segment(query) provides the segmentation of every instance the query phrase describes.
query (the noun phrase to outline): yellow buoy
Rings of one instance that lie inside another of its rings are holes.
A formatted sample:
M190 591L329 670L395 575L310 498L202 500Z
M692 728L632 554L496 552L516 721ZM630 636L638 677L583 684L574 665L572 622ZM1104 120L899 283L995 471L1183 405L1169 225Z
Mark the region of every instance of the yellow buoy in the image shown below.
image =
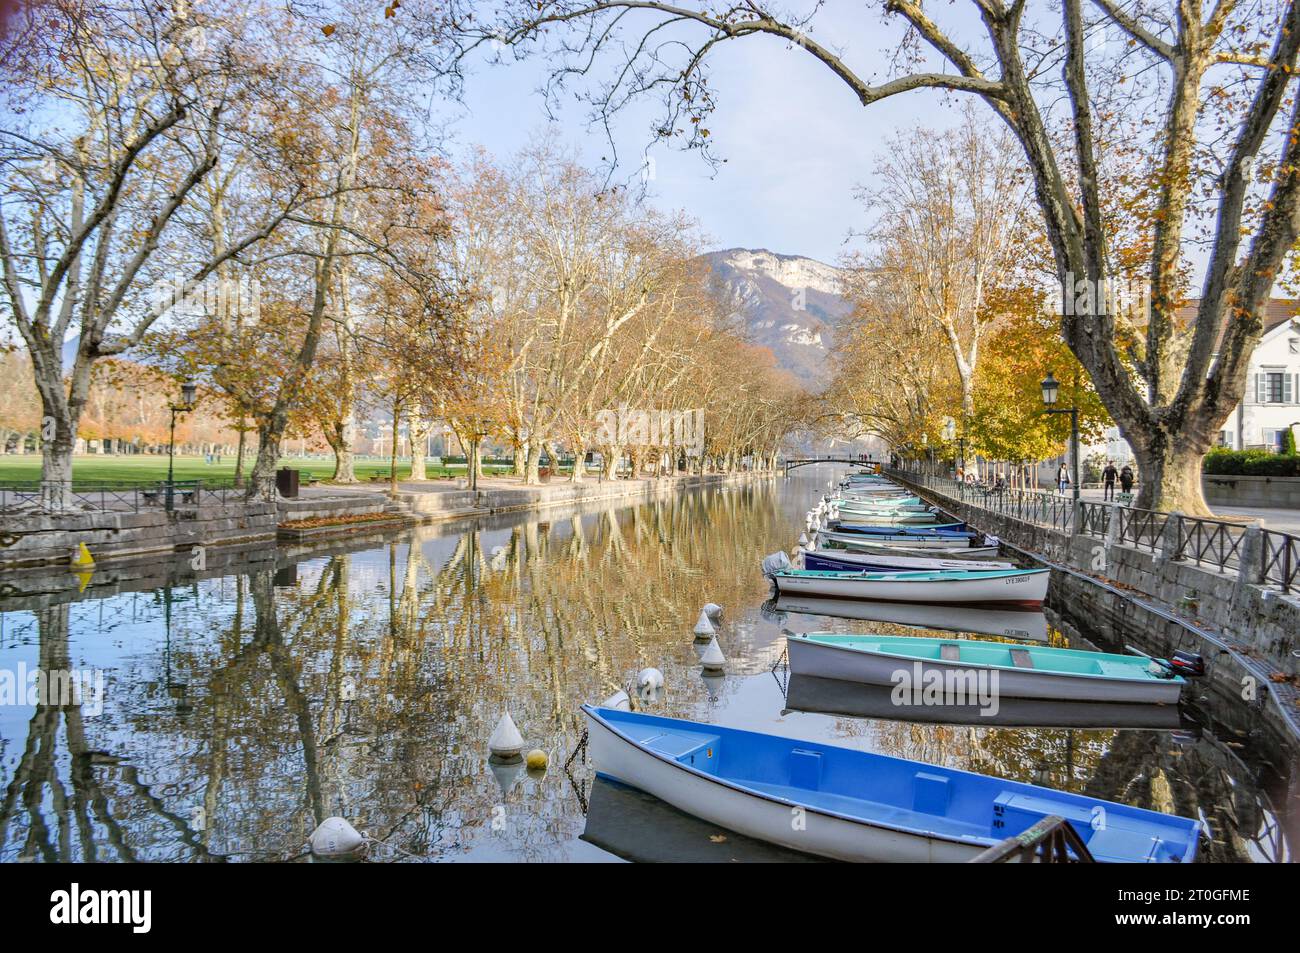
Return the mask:
M545 752L539 749L533 749L526 755L526 763L527 769L531 771L544 770L547 766L548 758Z
M77 551L73 555L71 561L72 565L76 567L88 567L94 565L94 560L89 550L84 542L79 543Z

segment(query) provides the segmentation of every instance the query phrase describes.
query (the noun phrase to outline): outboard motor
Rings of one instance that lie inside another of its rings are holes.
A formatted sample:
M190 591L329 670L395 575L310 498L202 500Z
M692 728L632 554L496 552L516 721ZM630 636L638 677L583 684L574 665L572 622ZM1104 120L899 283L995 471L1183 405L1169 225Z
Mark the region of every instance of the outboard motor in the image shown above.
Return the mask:
M1148 669L1154 674L1169 678L1180 675L1184 677L1195 677L1204 676L1206 672L1204 660L1199 654L1177 650L1170 659L1153 659Z
M1180 650L1176 650L1169 662L1170 666L1175 673L1187 677L1199 677L1206 675L1206 669L1203 657L1199 654Z

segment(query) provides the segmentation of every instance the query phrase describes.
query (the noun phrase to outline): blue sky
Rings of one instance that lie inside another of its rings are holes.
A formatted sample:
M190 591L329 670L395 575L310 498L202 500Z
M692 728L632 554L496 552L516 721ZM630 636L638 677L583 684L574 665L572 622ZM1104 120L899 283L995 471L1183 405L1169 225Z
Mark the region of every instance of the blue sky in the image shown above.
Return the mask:
M875 160L894 131L919 125L946 126L955 122L955 106L931 91L917 91L863 108L848 88L808 54L773 38L758 37L722 44L713 52L711 81L719 107L708 125L717 149L729 161L715 171L697 154L658 146L650 153L655 159L651 199L663 208L684 208L699 220L713 247L761 247L835 263L851 230L867 225L867 214L852 196L856 185L871 182ZM546 64L538 58L518 63L476 66L468 80L464 106L451 127L453 153L478 143L500 158L512 153L549 122L538 88L546 74ZM878 48L888 37L874 29L850 42L829 11L819 16L814 36L823 42L830 33L839 39L844 55L861 74L883 74L887 64ZM609 151L603 130L588 125L586 107L571 95L562 100L557 125L564 140L577 147L594 167ZM620 114L614 133L620 156L631 174L647 142L657 103L647 100ZM858 18L875 26L874 14L858 11Z

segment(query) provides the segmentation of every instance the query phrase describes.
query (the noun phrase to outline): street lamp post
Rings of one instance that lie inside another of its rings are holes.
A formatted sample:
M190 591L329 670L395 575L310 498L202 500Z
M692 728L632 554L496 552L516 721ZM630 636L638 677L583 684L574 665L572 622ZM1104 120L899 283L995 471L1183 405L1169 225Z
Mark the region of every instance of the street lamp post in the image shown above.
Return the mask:
M170 415L169 444L169 460L166 495L166 510L171 511L174 505L174 442L176 418L178 414L192 410L195 404L196 388L195 381L187 380L181 384L181 404L169 404Z
M1072 494L1074 501L1078 501L1080 497L1079 472L1079 441L1078 410L1077 406L1062 408L1055 407L1059 393L1059 383L1050 370L1048 375L1041 383L1043 401L1046 413L1053 414L1069 413L1071 421L1071 437L1070 450L1072 461Z

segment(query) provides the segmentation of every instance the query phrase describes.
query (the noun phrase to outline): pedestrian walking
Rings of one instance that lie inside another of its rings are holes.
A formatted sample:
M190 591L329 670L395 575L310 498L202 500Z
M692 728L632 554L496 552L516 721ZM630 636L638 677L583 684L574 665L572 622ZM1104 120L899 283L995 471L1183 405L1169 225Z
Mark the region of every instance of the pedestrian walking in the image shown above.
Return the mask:
M1068 469L1064 462L1059 467L1057 476L1058 490L1059 494L1064 494L1070 482Z
M1108 460L1102 474L1103 482L1103 501L1114 501L1115 485L1118 476L1118 471L1114 465L1113 461Z
M1126 494L1131 493L1135 480L1135 476L1133 470L1129 465L1125 465L1119 475L1119 480L1122 492Z

